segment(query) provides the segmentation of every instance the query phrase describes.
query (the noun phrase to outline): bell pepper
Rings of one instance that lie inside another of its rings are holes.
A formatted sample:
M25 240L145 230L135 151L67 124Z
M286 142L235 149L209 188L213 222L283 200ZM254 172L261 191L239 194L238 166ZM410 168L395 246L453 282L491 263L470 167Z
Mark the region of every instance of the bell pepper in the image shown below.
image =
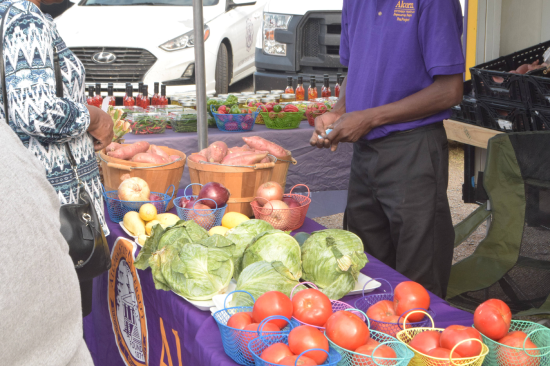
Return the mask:
M277 104L278 105L274 105L273 108L273 112L278 113L282 111L282 106Z
M217 113L222 114L226 114L228 113L227 109L225 105L223 105L219 107Z
M231 114L241 114L241 111L239 107L237 106L239 105L235 105L233 106L232 106L229 112Z
M299 110L295 105L289 104L285 106L283 110L285 112L299 112Z

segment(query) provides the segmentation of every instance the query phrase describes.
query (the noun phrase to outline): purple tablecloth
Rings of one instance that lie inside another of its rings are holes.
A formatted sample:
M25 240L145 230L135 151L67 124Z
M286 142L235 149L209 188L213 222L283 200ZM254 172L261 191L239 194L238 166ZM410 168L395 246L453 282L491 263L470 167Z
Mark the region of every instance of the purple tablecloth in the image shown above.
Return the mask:
M287 177L287 184L285 192L297 184L307 184L312 192L338 190L348 190L348 184L352 153L352 144L341 144L337 151L333 153L326 149L321 150L308 145L314 129L304 120L298 129L284 130L267 129L264 125L255 124L253 131L233 133L220 131L216 128L208 128L209 143L216 141L223 141L230 147L244 145L243 136L259 136L278 144L291 151L298 164L290 167ZM176 133L168 128L164 134L152 135L139 135L129 134L125 136L125 143L132 143L140 140L144 140L156 145L165 146L182 151L188 155L198 151L197 133ZM179 188L183 189L190 183L189 172L186 167Z
M150 365L179 365L232 366L236 365L223 351L219 330L210 312L201 311L171 292L156 290L152 277L151 269L145 271L137 270L142 289L148 333L148 360ZM93 312L84 319L85 338L96 366L124 366L125 364L120 356L110 319L108 303L108 275L104 274L94 280ZM431 309L436 313L435 321L437 327L445 327L452 324L471 326L473 319L472 314L451 307L442 299L431 294ZM369 262L361 272L372 278L380 277L388 280L393 286L408 279L382 263L368 254ZM107 220L112 234L107 238L111 249L117 237L127 237L119 225ZM304 225L297 231L312 232L325 228L307 217ZM353 305L360 295L343 297L343 301ZM168 360L168 351L164 348L169 348L172 364ZM180 348L179 353L175 338L179 338ZM169 347L164 347L162 337L167 343Z

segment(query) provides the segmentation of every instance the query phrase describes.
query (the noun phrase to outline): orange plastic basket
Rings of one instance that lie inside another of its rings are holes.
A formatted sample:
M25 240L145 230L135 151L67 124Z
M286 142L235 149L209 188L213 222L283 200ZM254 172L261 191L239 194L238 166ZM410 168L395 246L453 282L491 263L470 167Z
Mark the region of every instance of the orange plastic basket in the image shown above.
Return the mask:
M299 207L284 209L274 209L268 200L262 207L259 202L263 199L257 197L253 202L252 200L251 205L255 218L263 220L271 224L276 229L287 231L292 231L301 227L304 223L311 200L309 187L303 184L298 184L291 188L290 193L283 196L285 198L294 198L300 205ZM307 188L308 194L307 196L292 193L297 186L303 186Z

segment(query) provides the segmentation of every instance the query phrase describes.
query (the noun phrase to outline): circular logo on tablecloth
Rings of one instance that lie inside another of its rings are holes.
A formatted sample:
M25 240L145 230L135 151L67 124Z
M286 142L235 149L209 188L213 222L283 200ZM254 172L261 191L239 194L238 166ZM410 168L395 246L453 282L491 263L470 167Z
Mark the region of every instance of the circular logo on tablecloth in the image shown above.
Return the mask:
M109 273L109 294L108 298L111 320L116 341L122 358L128 366L148 366L148 339L147 326L140 282L134 266L133 249L132 243L123 238L118 238L113 248L111 257L112 263Z

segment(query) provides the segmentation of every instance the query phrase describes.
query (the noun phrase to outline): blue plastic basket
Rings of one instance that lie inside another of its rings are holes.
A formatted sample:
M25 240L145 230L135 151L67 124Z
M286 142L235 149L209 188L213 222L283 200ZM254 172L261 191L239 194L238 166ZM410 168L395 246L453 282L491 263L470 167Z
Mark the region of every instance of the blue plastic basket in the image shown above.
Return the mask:
M366 313L371 306L383 300L393 301L394 298L392 285L386 280L382 278L368 280L363 287L363 296L355 301L354 306L358 309ZM370 319L371 325L371 329L387 334L393 337L395 337L397 333L403 329L402 317L400 317L399 321L395 323L386 322ZM380 280L386 282L390 289L389 292L387 292L376 294L365 295L364 290L366 285L373 280ZM418 322L411 322L407 325L407 329L425 327L429 325L430 320L426 315L424 319ZM435 312L429 308L427 312L432 318L435 317ZM410 309L413 310L427 310L425 309Z
M240 114L221 114L217 113L213 110L213 106L211 105L211 111L215 119L218 129L225 132L241 132L250 131L254 128L255 121L259 113L258 109L254 113Z
M288 345L288 334L269 335L266 333L262 333L259 337L249 342L249 350L253 355L256 366L279 366L281 365L265 361L261 357L262 352L270 346L276 343L283 343ZM312 349L302 352L299 356L305 355L307 358L307 353L311 351L322 351L328 354L327 360L321 365L326 366L335 366L341 361L341 356L337 350L333 347L329 345L329 352L322 349Z
M158 213L165 213L168 205L174 194L175 190L174 185L170 185L165 193L153 192L150 193L160 196L161 200L153 201L124 201L119 199L118 195L118 191L106 191L103 185L103 195L106 202L108 212L110 220L116 223L122 222L124 216L127 212L134 211L139 212L140 207L144 204L149 203L153 204L156 208ZM168 195L168 193L172 188L172 193Z
M236 290L227 295L224 302L224 309L217 311L212 315L219 328L223 346L225 352L232 360L241 365L246 366L254 366L255 364L253 356L248 348L248 343L253 339L259 336L259 332L242 330L227 326L227 322L232 315L242 312L252 312L253 306L243 306L228 308L226 306L226 302L229 295L239 292L246 293L255 301L254 297L246 291ZM263 334L289 334L291 325L278 332L267 332ZM287 320L290 324L290 320L282 317L268 317L260 324L264 324L273 319L280 318Z
M202 185L197 183L191 183L184 190L184 196L178 197L174 199L174 204L176 208L179 218L186 221L192 220L206 230L210 230L213 226L221 226L221 222L228 204L218 208L212 209L200 209L190 208L192 209L182 208L180 205L182 199L188 199L192 198L197 199L195 203L206 200L214 201L214 200L207 198L199 200L197 195L186 195L185 193L188 188L193 185L198 185L202 187Z

